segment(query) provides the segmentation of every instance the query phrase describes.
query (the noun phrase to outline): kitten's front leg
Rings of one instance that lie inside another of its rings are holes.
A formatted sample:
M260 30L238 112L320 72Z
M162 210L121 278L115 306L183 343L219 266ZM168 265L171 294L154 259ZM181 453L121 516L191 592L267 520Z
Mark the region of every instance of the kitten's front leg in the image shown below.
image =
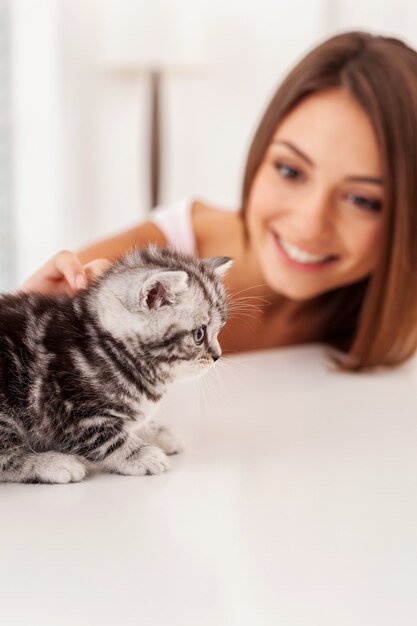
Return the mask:
M184 449L184 444L182 440L172 433L172 431L166 426L155 422L151 420L139 425L135 432L145 441L151 444L156 445L162 449L167 455L172 455L181 453Z
M74 454L82 457L94 465L110 472L128 475L160 474L168 469L169 462L167 456L160 448L145 441L137 432L128 429L123 418L110 415L96 415L70 423L57 442L57 446L60 451Z
M148 474L153 475L160 474L168 470L169 464L168 458L162 449L157 446L149 444L141 438L136 433L125 433L125 439L122 445L112 452L108 454L104 453L104 457L98 458L93 463L108 471L126 475L135 475L140 476Z
M128 475L160 474L168 469L169 462L165 453L158 447L148 443L134 431L127 430L122 422L109 416L95 416L78 425L76 433L65 433L65 445L67 450L83 457L95 465L110 472Z

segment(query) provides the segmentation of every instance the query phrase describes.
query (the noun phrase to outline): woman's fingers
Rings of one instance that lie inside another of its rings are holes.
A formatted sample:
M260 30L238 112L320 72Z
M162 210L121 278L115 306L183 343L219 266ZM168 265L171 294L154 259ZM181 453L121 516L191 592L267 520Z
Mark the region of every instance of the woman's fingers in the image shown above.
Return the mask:
M69 251L65 250L60 252L50 260L51 266L51 273L50 277L53 279L62 279L63 276L72 289L77 290L87 287L87 276L83 265L76 255Z
M60 277L63 275L68 283L73 289L78 290L85 288L106 270L110 267L111 262L106 259L100 258L83 265L75 254L67 251L63 251L56 256L56 268Z
M77 283L80 283L80 277L86 282L84 269L82 264L74 253L64 250L57 253L23 283L21 290L26 291L37 291L43 293L49 293L55 291L57 287L61 287L61 283L66 283L73 290L78 290ZM60 288L61 293L67 290Z
M110 261L103 259L97 259L85 265L82 264L77 255L67 250L62 250L56 254L39 269L25 281L20 290L27 292L34 291L47 294L60 293L64 293L68 295L73 295L81 289L85 288L107 269L111 265Z
M101 259L96 259L84 265L85 272L88 283L92 282L97 278L111 266L111 262L107 259L99 258Z

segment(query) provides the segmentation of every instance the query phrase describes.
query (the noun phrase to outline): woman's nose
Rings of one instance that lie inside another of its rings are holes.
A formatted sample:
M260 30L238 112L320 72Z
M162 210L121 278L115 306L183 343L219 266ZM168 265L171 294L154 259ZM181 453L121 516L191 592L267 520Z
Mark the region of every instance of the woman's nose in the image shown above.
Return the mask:
M331 196L327 191L322 191L306 196L300 203L295 213L297 217L296 235L298 236L298 243L304 243L323 242L327 239L333 228L335 216L332 204Z

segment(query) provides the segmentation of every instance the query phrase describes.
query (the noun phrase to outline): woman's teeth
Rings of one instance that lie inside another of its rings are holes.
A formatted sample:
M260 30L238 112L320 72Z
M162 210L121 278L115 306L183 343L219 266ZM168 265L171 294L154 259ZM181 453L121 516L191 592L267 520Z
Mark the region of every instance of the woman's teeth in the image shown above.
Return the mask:
M318 263L325 261L330 259L332 257L326 256L317 256L306 252L287 242L280 237L279 238L279 242L289 258L299 263L309 264Z

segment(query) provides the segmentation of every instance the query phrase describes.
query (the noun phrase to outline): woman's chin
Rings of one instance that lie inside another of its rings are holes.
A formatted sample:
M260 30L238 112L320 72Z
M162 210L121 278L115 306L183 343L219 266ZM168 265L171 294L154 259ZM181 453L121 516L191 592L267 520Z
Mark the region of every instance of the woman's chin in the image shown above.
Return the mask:
M327 290L318 286L314 287L311 285L302 285L296 278L292 279L275 275L272 275L270 270L264 274L268 287L274 292L288 299L301 302L309 300L322 294Z

